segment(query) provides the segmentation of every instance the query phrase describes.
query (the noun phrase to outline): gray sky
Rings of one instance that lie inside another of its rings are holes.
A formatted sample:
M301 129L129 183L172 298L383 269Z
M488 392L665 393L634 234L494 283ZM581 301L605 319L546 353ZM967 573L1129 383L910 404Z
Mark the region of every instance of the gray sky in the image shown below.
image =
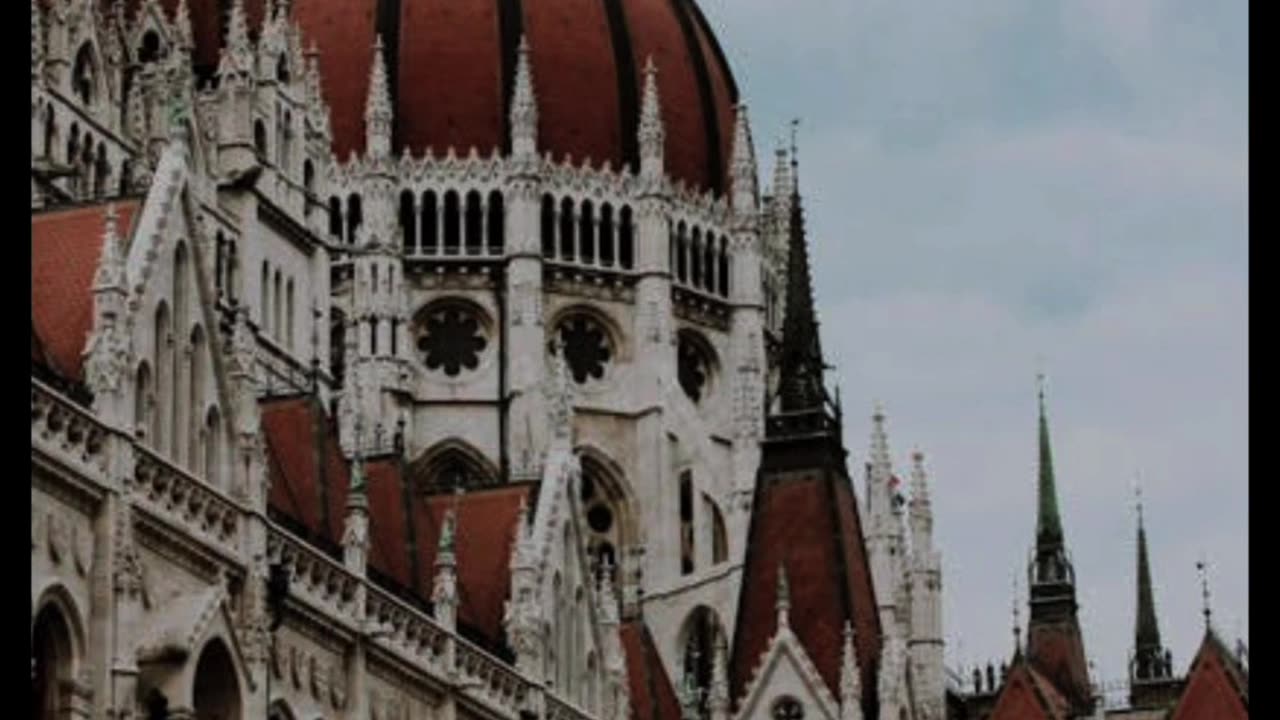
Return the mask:
M1196 559L1208 558L1215 625L1228 641L1248 632L1247 587L1247 8L1241 0L1075 0L1071 2L838 0L701 0L749 104L763 179L771 176L772 152L790 117L801 116L800 161L824 345L844 395L850 462L861 492L873 400L884 402L895 465L905 480L911 447L923 448L934 489L937 540L943 552L947 657L950 665L1007 657L1012 648L1011 587L1017 572L1025 624L1025 558L1033 539L1036 454L1035 371L1044 366L1062 518L1075 563L1087 651L1106 680L1124 678L1135 613L1135 474L1141 475L1160 629L1182 673L1203 634Z

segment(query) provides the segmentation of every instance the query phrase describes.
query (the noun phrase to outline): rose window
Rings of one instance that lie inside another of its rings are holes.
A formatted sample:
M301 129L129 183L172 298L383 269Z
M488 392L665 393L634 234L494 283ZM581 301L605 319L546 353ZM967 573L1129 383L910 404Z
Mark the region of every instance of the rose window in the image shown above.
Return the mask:
M612 355L606 330L598 323L585 315L576 315L563 322L559 329L559 336L568 368L575 382L581 385L591 379L600 380L603 376Z
M428 312L423 323L424 331L419 338L417 347L423 354L426 367L430 370L442 370L448 377L456 377L463 369L474 370L479 366L481 354L487 346L487 341L479 318L476 313L465 307L454 305L448 305Z
M710 352L702 342L686 333L680 333L677 350L677 378L686 395L696 403L709 393L709 384L713 373L713 361Z

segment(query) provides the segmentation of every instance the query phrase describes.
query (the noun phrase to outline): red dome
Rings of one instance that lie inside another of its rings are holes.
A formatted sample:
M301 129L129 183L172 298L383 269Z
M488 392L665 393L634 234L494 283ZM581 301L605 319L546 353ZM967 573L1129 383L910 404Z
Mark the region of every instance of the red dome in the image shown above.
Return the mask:
M666 137L667 173L698 188L724 190L738 88L703 14L691 0L292 0L292 12L303 28L305 46L318 45L325 98L330 107L336 155L342 160L364 148L364 110L375 34L384 37L395 110L394 151L407 147L419 156L429 147L439 155L452 146L458 154L508 148L507 111L520 35L528 37L539 113L539 153L551 152L557 161L570 154L576 164L589 157L594 167L607 160L615 167L638 164L636 132L645 59L651 55L656 65ZM198 47L197 63L216 61L217 15L218 0L189 0ZM245 1L252 28L260 27L263 0Z

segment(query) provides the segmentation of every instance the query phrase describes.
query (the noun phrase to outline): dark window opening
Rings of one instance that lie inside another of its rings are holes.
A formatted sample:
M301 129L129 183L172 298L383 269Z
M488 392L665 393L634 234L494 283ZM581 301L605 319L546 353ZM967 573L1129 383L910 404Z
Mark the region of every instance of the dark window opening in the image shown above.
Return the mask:
M687 245L688 245L685 226L683 222L678 225L676 241L676 268L677 280L682 283L686 281L687 277Z
M621 213L619 256L619 262L622 268L630 270L633 266L634 254L634 235L631 210L629 206L623 206Z
M347 208L347 244L356 244L357 233L361 226L362 222L362 206L360 196L353 194L348 197Z
M602 205L599 228L599 253L601 264L607 267L612 267L615 261L613 208L607 203Z
M414 253L417 240L417 215L414 205L414 194L408 190L404 190L400 195L399 221L402 234L402 246L405 253Z
M701 231L699 228L694 228L692 232L692 238L690 248L689 268L690 284L696 288L701 287L703 278L702 265L702 261L703 257Z
M267 138L267 134L265 125L261 119L254 121L254 144L255 150L260 160L265 162L268 158Z
M693 501L692 484L692 472L686 469L679 476L680 549L681 563L681 573L685 575L692 573L694 569Z
M343 228L342 205L339 197L334 196L329 199L329 229L330 235L340 242L343 234Z
M729 282L730 264L727 246L728 244L727 239L722 237L720 242L719 265L717 276L718 280L718 288L719 294L723 297L728 297L729 293Z
M458 254L460 242L460 220L459 199L457 193L449 190L444 196L444 253L453 255Z
M560 248L560 259L570 261L575 258L574 235L574 217L572 201L566 197L561 203L559 222Z
M421 210L421 222L424 248L427 253L432 254L438 252L439 240L437 197L433 191L427 191L423 197L423 204Z
M487 226L489 249L489 254L502 254L505 243L505 216L503 196L498 191L494 191L489 194L487 209Z
M483 239L482 234L482 222L483 212L481 206L481 199L479 193L471 190L466 197L465 224L465 242L467 255L480 254Z
M138 54L138 59L141 64L145 64L153 62L161 58L161 44L159 36L154 30L150 30L144 36Z
M594 215L592 204L588 201L582 204L579 221L579 244L581 261L589 264L595 261Z
M555 258L555 231L556 227L555 216L555 201L550 195L544 195L541 204L541 226L540 230L542 251L544 257L550 259Z

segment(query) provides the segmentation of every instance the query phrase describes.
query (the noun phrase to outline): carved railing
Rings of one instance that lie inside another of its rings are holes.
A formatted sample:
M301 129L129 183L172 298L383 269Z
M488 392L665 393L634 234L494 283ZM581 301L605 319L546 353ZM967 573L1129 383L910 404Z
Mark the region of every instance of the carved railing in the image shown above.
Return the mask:
M145 448L134 444L135 464L133 476L124 478L125 491L133 497L140 508L175 525L232 557L239 556L243 508L220 492Z
M359 620L356 616L355 595L361 580L340 564L278 526L273 525L268 528L267 549L269 561L281 563L289 574L291 581L289 587L290 594L298 597L332 619L355 631L359 626Z
M576 707L557 698L548 693L545 697L545 718L548 720L590 720L593 716L584 712Z
M456 647L456 665L458 673L474 697L513 714L518 714L523 707L531 682L507 664L490 655L471 643L459 638Z
M382 646L400 655L415 667L428 667L440 672L448 671L442 664L448 633L423 612L410 606L386 592L369 584L367 588L366 607L366 618L370 624L386 632L379 637Z
M31 401L32 427L31 441L34 447L100 482L105 482L108 459L105 449L108 430L87 411L67 398L37 381L33 380Z

